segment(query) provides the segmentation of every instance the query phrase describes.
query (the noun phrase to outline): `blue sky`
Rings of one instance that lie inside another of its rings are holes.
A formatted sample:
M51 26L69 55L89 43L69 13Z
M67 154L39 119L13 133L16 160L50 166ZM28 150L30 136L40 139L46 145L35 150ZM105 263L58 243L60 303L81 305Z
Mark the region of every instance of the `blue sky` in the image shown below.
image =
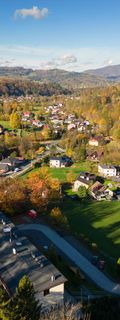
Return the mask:
M0 66L21 66L35 68L41 68L46 69L59 68L71 71L80 71L100 67L107 65L116 64L120 63L120 44L119 40L120 34L120 21L119 17L120 13L120 0L82 0L0 0Z

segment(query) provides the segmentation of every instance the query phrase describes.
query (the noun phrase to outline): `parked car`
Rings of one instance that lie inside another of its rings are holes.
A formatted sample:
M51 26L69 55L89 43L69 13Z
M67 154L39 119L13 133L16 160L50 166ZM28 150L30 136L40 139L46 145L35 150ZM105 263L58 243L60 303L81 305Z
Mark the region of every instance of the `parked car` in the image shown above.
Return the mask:
M105 261L103 260L99 260L98 263L98 268L101 270L103 270L105 266Z
M38 215L36 211L32 209L30 210L29 210L27 214L28 214L29 217L33 218L37 218Z
M94 265L100 269L101 270L103 270L105 266L105 262L104 259L101 259L97 256L93 256L92 259L92 261L91 261L93 265Z
M93 256L92 259L92 261L91 261L93 265L97 266L99 259L99 257L97 256Z
M14 172L18 172L22 170L20 168L16 168L15 167Z

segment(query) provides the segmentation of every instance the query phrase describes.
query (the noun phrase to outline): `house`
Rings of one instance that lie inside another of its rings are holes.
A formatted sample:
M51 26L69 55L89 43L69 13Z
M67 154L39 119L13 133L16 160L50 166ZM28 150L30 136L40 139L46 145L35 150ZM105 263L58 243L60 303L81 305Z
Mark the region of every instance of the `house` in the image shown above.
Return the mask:
M64 303L64 285L67 280L63 275L43 254L24 236L19 236L17 228L16 229L14 225L4 214L0 212L0 244L1 242L0 251L0 255L2 255L2 264L0 264L0 272L1 278L5 284L8 289L9 293L14 294L19 281L24 275L28 276L33 284L36 295L36 299L39 301L42 306L42 311L46 311L50 308L54 308Z
M42 128L43 127L43 123L42 123L38 120L32 120L32 125L34 125L34 126Z
M58 168L63 167L67 167L71 165L72 163L71 158L70 158L66 156L61 156L63 157L51 157L50 160L50 167L54 167Z
M9 167L8 164L0 163L0 174L3 174L8 172L9 171Z
M96 181L90 188L90 189L91 194L94 198L96 194L102 187L103 189L103 184L98 181Z
M23 115L25 118L30 118L31 112L24 112Z
M92 161L101 161L99 160L103 157L104 153L103 150L99 150L95 151L91 150L87 150L87 158L91 160Z
M103 184L98 181L96 181L90 188L89 190L91 195L92 195L93 198L100 201L101 200L111 200L113 198L114 194L114 192L108 188L109 187L103 185Z
M85 126L89 126L90 124L91 123L87 120L84 120L83 123Z
M5 172L12 170L13 170L17 167L21 165L23 161L23 157L22 159L18 158L4 158L6 159L2 159L0 162L0 171L3 170Z
M72 130L76 128L76 125L74 123L70 123L70 125L69 123L67 127L68 131Z
M104 186L103 186L94 194L94 198L99 201L104 200L111 200L113 198L114 192L106 187Z
M108 177L106 176L110 177L113 177L117 175L117 170L115 166L111 165L98 165L98 171L101 176Z
M88 142L90 146L96 146L100 145L103 141L103 137L99 136L97 137L91 137Z
M82 186L86 187L87 190L91 185L91 183L92 183L96 180L96 176L93 174L86 172L81 172L77 178L74 183L73 190L73 191L77 192L75 191L78 191L79 187Z
M33 118L34 114L31 112L26 111L26 112L23 113L22 117L22 121L25 121L30 122L30 119Z

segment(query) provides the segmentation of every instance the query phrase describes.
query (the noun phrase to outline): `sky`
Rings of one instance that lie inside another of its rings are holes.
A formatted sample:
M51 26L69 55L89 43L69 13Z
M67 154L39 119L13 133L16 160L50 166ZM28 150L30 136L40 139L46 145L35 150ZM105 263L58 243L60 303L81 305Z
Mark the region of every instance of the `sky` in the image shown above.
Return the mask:
M39 69L52 69L56 68L79 72L90 69L98 68L109 65L120 64L120 0L0 0L0 66L21 66L26 68Z

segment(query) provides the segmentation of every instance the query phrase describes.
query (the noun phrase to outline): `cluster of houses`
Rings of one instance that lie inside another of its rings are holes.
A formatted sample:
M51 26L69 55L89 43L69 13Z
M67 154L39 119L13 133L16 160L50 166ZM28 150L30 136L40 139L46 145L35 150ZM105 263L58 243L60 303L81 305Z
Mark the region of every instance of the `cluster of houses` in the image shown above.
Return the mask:
M110 187L106 185L106 186L98 180L101 180L101 176L103 178L112 178L116 177L119 178L120 172L120 168L119 166L101 165L99 163L98 168L98 172L100 176L97 176L94 174L86 172L80 172L79 176L76 179L73 186L73 191L76 192L79 190L79 187L83 186L87 189L89 189L89 192L92 197L97 200L106 200L104 199L110 200L114 198L118 198L116 199L120 200L120 189L118 188L115 190L111 190L111 188Z
M90 124L90 123L88 120L78 119L77 118L74 114L67 114L64 110L62 102L57 105L51 105L45 108L46 113L49 113L49 119L54 126L56 126L56 128L58 128L64 125L64 126L68 131L76 129L78 132L82 132L87 131Z
M34 114L31 112L27 112L29 111L25 112L24 112L21 119L22 122L27 122L27 123L32 125L33 126L40 128L44 128L43 127L45 123L42 121L34 119Z
M21 123L22 121L23 126L27 124L29 127L29 125L33 127L39 128L39 130L43 130L46 125L51 128L52 126L52 131L56 138L57 137L61 137L63 133L63 132L76 130L77 131L81 133L87 133L91 135L91 132L94 132L94 125L91 125L91 124L88 120L81 117L82 118L77 118L75 114L69 113L69 114L66 112L62 103L57 103L59 104L48 105L45 109L45 113L42 120L40 119L41 120L36 119L35 115L34 113L30 111L26 111L22 113L22 116L20 113L21 119ZM105 140L102 135L100 136L95 136L94 138L92 135L88 141L88 145L95 147L99 146L105 142ZM1 125L0 128L0 134L3 134L4 130L4 129ZM48 115L49 117L49 123L48 120ZM22 100L18 101L19 102Z
M120 200L120 193L119 189L120 183L119 179L120 173L120 166L106 165L99 164L98 167L98 176L92 173L82 171L79 175L74 182L73 187L73 191L76 192L78 191L79 187L83 186L84 187L89 190L89 193L94 199L99 200L103 200L105 199L110 200L114 197L115 197ZM69 157L65 155L63 156L50 157L50 161L49 164L51 168L59 168L68 167L72 165L72 161L70 157ZM104 183L104 179L114 178L115 176L118 183L116 185L117 189L113 191L112 184L105 185Z

